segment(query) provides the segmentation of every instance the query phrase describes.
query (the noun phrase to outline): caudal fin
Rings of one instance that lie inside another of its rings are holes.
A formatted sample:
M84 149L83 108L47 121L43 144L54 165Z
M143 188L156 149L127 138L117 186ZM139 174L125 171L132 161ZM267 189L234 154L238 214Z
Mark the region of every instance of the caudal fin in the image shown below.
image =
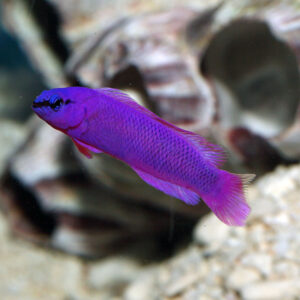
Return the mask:
M233 174L225 171L221 171L222 173L221 179L213 192L202 198L219 219L226 224L234 226L244 226L246 219L250 212L250 208L247 203L245 199L245 189L247 188L247 184L256 176L252 174L245 174L241 175L237 174Z

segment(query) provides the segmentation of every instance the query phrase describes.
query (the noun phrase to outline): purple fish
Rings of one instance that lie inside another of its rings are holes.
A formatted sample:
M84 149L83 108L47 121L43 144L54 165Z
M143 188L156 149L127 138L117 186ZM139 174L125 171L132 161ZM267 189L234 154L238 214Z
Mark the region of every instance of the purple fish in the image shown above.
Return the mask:
M95 89L80 87L69 87L44 91L33 101L33 109L38 116L56 129L61 131L72 138L80 152L90 158L92 157L92 152L99 153L104 152L128 164L144 181L167 194L182 200L189 205L196 205L201 197L220 220L229 225L244 225L250 209L245 200L244 190L245 186L254 176L249 174L243 175L235 174L219 169L225 158L222 148L210 143L204 138L194 133L179 128L169 123L135 102L126 94L118 90L109 88Z

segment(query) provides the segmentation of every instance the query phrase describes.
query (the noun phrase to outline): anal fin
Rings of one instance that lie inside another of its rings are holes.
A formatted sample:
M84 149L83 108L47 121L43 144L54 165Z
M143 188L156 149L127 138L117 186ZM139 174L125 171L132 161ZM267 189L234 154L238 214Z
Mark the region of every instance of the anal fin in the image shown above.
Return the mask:
M196 193L186 188L180 186L160 179L142 171L133 168L135 171L145 182L159 190L171 196L179 199L190 205L195 205L199 203L200 201L200 196Z

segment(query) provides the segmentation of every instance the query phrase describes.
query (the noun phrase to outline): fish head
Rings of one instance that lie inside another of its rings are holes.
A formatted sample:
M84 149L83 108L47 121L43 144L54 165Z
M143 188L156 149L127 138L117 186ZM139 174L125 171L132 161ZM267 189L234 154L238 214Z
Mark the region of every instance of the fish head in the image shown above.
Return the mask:
M71 87L67 88L59 88L50 90L46 90L41 93L33 102L32 107L33 111L42 119L56 129L64 131L69 129L78 127L83 121L85 119L86 111L84 100L82 96L84 94L82 90L84 88L76 87Z

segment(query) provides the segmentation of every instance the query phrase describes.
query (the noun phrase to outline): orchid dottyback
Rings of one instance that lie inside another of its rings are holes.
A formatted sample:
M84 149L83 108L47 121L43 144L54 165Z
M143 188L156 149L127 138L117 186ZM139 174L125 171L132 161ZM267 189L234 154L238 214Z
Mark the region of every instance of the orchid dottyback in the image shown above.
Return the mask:
M99 153L104 152L128 164L144 181L167 194L177 198L190 205L197 205L201 198L221 221L229 225L243 226L250 211L245 199L244 186L255 176L251 174L238 175L219 169L225 159L224 151L221 147L210 143L204 138L194 133L181 129L162 119L150 111L136 103L126 94L116 89L107 88L93 89L82 87L68 87L43 91L34 101L32 106L35 113L53 127L69 136L74 142L81 153L91 158L93 153Z

